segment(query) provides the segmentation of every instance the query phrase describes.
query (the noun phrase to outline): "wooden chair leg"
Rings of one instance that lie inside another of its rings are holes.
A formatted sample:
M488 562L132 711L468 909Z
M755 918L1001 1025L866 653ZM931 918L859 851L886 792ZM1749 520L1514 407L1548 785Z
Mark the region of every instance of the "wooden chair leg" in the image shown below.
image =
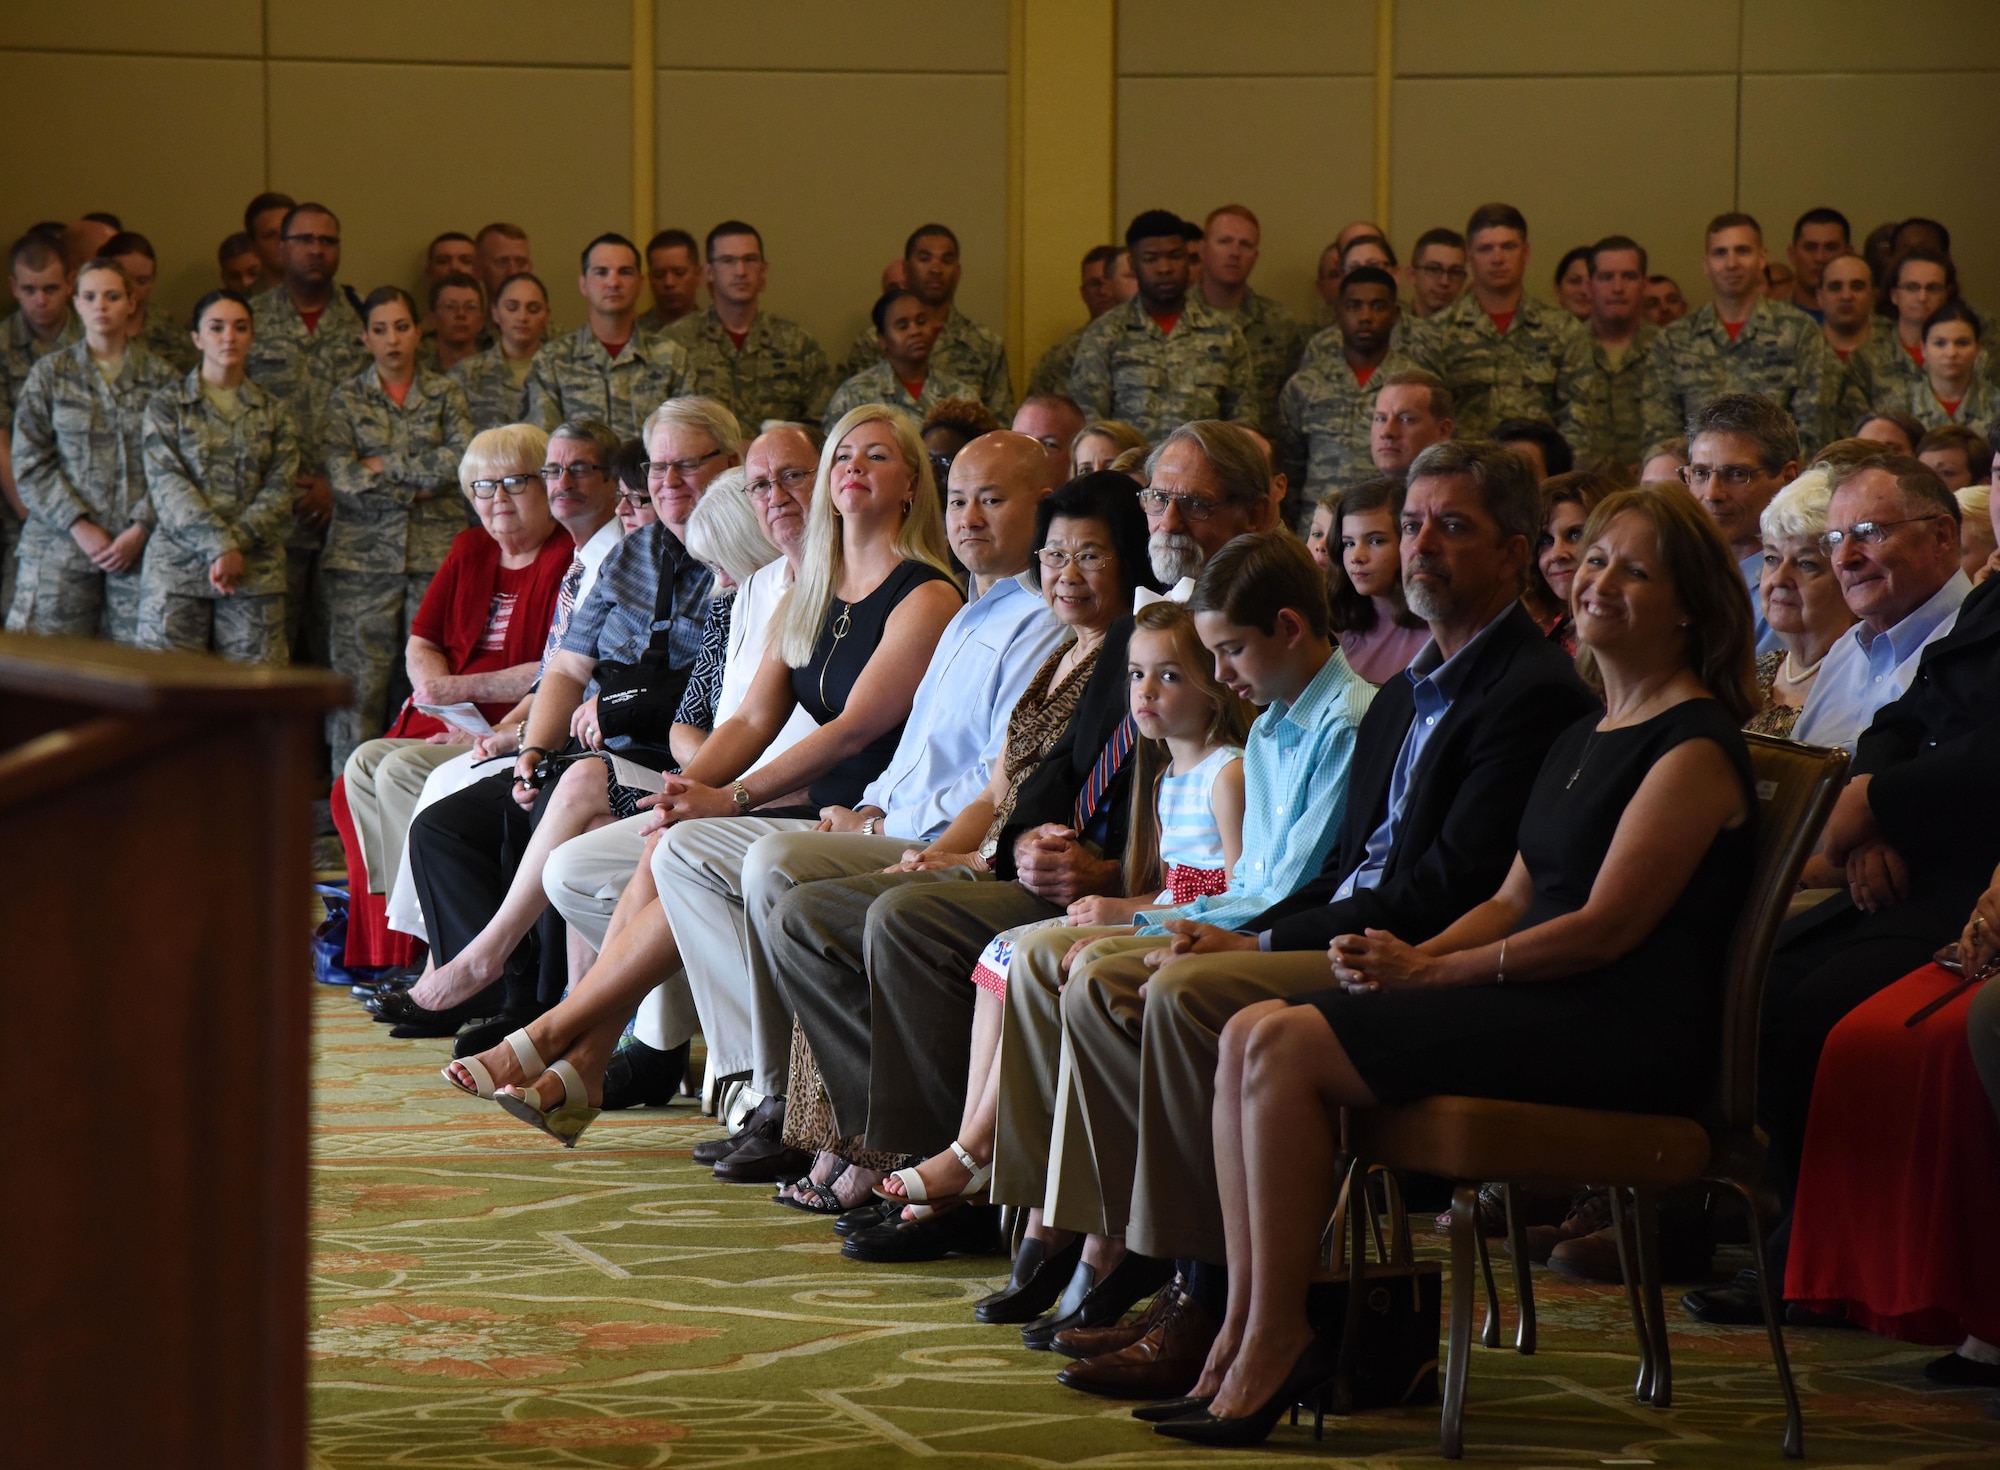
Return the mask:
M1516 1349L1521 1355L1533 1355L1536 1347L1536 1321L1531 1276L1524 1225L1517 1207L1514 1186L1503 1186L1509 1247L1519 1316L1517 1328Z
M1463 1457L1463 1417L1470 1346L1473 1285L1474 1238L1477 1232L1477 1186L1461 1184L1454 1189L1452 1208L1452 1267L1451 1306L1445 1364L1445 1390L1440 1429L1440 1456L1454 1461Z
M1501 1345L1502 1327L1495 1275L1490 1254L1490 1247L1484 1230L1475 1217L1474 1237L1479 1267L1482 1274L1486 1311L1480 1334L1481 1346L1488 1348L1497 1348Z
M1647 1330L1654 1358L1652 1393L1647 1401L1657 1408L1671 1407L1672 1391L1671 1364L1665 1326L1658 1243L1658 1194L1652 1190L1635 1190L1636 1228L1638 1237L1641 1289Z
M1652 1348L1640 1296L1639 1254L1630 1208L1626 1205L1624 1189L1614 1188L1607 1191L1621 1268L1621 1275L1641 1363L1634 1386L1635 1395L1642 1403L1650 1400L1653 1376L1653 1359Z
M1724 1179L1716 1182L1728 1188L1740 1198L1746 1211L1748 1232L1774 1364L1777 1370L1786 1407L1786 1426L1783 1442L1783 1452L1786 1458L1797 1459L1803 1456L1802 1414L1782 1331L1781 1296L1770 1279L1762 1225L1753 1194L1737 1180Z

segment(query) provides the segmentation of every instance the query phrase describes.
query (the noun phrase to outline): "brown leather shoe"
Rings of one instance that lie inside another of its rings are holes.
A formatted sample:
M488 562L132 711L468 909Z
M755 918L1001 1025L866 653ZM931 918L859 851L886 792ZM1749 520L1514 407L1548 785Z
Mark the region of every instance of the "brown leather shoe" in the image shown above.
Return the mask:
M1147 1308L1137 1317L1105 1327L1068 1329L1056 1334L1051 1343L1054 1350L1072 1359L1083 1360L1117 1352L1137 1342L1162 1321L1185 1285L1178 1272L1173 1280L1155 1294Z
M1120 1351L1072 1363L1057 1374L1057 1381L1068 1387L1103 1396L1130 1399L1166 1399L1186 1395L1197 1381L1221 1326L1184 1291L1175 1293L1168 1309L1145 1335Z
M1603 1191L1593 1191L1579 1197L1569 1215L1558 1225L1531 1225L1523 1230L1530 1260L1535 1264L1548 1264L1557 1248L1611 1231L1609 1198ZM1611 1276L1587 1278L1617 1282L1622 1279L1614 1266ZM1615 1244L1615 1234L1605 1237Z

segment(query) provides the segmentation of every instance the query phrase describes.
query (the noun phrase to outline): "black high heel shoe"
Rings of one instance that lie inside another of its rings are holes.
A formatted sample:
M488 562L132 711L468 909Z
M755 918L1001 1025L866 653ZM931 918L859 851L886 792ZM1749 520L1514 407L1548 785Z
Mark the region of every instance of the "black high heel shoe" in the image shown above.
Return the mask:
M401 1039L452 1037L469 1020L497 1014L504 1005L505 987L503 982L497 981L464 1002L441 1010L430 1010L413 1001L405 991L385 996L373 1010L377 1021L391 1024L391 1037Z
M974 1305L975 1320L987 1324L1017 1324L1031 1322L1045 1314L1054 1305L1075 1272L1083 1247L1083 1235L1077 1235L1066 1245L1051 1254L1042 1238L1030 1236L1022 1240L1012 1265L1008 1286L983 1298Z
M1156 1403L1142 1405L1131 1410L1132 1417L1143 1422L1156 1424L1178 1419L1188 1415L1207 1410L1213 1395L1184 1397Z
M1140 1256L1128 1251L1101 1280L1090 1267L1080 1265L1059 1302L1044 1316L1022 1328L1023 1345L1032 1350L1052 1350L1055 1335L1065 1330L1107 1327L1119 1321L1134 1304L1158 1291L1174 1274L1171 1262Z
M1182 1417L1154 1424L1154 1432L1200 1444L1223 1447L1242 1447L1262 1443L1293 1404L1317 1392L1333 1378L1338 1365L1338 1346L1316 1335L1274 1394L1249 1415L1218 1418L1205 1408Z

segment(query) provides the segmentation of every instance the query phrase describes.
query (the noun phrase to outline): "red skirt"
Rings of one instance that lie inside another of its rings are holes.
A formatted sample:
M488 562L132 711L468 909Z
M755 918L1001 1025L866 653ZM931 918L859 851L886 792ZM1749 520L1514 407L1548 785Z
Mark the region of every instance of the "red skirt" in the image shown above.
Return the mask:
M1844 1309L1848 1321L1884 1336L1927 1345L1956 1346L1966 1335L2000 1343L2000 1254L1993 1249L1995 1222L2000 1220L2000 1123L1976 1072L1966 1037L1970 989L1912 1027L1908 1017L1959 984L1959 977L1930 964L1892 985L1848 1014L1831 1033L1817 1070L1796 1202L1784 1297L1821 1312Z
M344 774L333 782L330 801L331 814L342 843L349 883L349 913L344 964L350 968L406 967L416 962L426 950L420 939L389 929L386 920L386 895L370 892L364 855L347 801Z

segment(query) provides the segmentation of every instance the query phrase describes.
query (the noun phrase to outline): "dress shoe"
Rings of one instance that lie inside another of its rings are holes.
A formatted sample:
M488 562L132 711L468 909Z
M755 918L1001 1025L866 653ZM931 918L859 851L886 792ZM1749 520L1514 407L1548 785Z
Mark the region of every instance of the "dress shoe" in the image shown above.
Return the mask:
M1702 1217L1682 1211L1662 1211L1660 1216L1659 1257L1661 1280L1671 1282L1703 1281L1712 1276L1713 1250ZM1614 1226L1606 1225L1590 1233L1565 1239L1553 1247L1546 1262L1554 1272L1572 1280L1616 1284L1624 1280L1618 1252L1618 1232Z
M1058 1383L1089 1393L1128 1399L1166 1399L1188 1394L1198 1380L1221 1325L1186 1292L1170 1287L1159 1294L1168 1303L1147 1333L1123 1349L1070 1364L1058 1374Z
M452 1055L458 1059L476 1056L499 1045L514 1032L523 1029L547 1009L539 1006L528 1012L505 1010L492 1019L469 1027L455 1037Z
M695 1163L713 1166L755 1138L781 1138L784 1114L784 1098L773 1096L763 1100L737 1131L721 1139L712 1139L697 1145L690 1152Z
M441 1010L431 1010L413 1001L407 992L398 992L384 996L374 1010L376 1021L392 1024L391 1037L398 1039L453 1037L469 1020L495 1015L504 1007L505 993L504 983L496 981L464 1002Z
M1264 1403L1247 1415L1217 1418L1206 1409L1153 1425L1156 1433L1197 1443L1225 1447L1248 1446L1264 1442L1290 1407L1323 1388L1337 1369L1337 1347L1316 1336L1276 1391Z
M1079 1264L1061 1299L1049 1313L1022 1328L1023 1345L1037 1351L1052 1350L1054 1336L1060 1331L1108 1326L1116 1323L1134 1303L1157 1291L1172 1275L1172 1263L1127 1252L1101 1281L1092 1268ZM1079 1280L1083 1281L1082 1293L1077 1295Z
M1766 1322L1755 1270L1745 1268L1729 1284L1690 1292L1681 1297L1682 1308L1695 1320L1714 1325L1761 1326Z
M901 1215L902 1202L871 1198L839 1215L832 1226L835 1235L844 1239L864 1230L895 1222Z
M714 1166L713 1176L718 1182L764 1184L788 1181L806 1175L814 1162L813 1156L785 1145L780 1136L754 1137Z
M1593 1191L1579 1197L1574 1207L1559 1224L1529 1224L1523 1232L1530 1261L1536 1264L1547 1264L1557 1247L1604 1230L1610 1225L1609 1196L1602 1191ZM1622 1279L1614 1275L1611 1281Z
M2000 1365L1965 1357L1956 1351L1933 1360L1924 1366L1924 1377L1931 1382L1957 1388L1980 1387L2000 1387Z
M602 1108L607 1111L643 1107L666 1107L676 1098L691 1046L688 1041L670 1050L659 1050L641 1042L635 1037L629 1037L610 1059L604 1074Z
M1143 1338L1169 1310L1186 1283L1177 1271L1174 1278L1156 1293L1145 1310L1137 1316L1105 1327L1068 1329L1057 1333L1052 1341L1052 1348L1066 1357L1079 1360L1094 1358L1120 1351Z
M1015 1253L1008 1286L977 1301L973 1308L976 1321L988 1324L1013 1324L1031 1322L1049 1310L1074 1274L1083 1248L1083 1238L1080 1234L1052 1254L1047 1251L1047 1241L1037 1237L1024 1237Z
M1183 1397L1142 1405L1130 1411L1132 1417L1143 1422L1155 1424L1206 1410L1213 1396Z
M999 1232L999 1208L974 1205L945 1210L915 1221L893 1220L849 1236L842 1245L842 1257L872 1263L907 1263L937 1260L953 1254L994 1254L1003 1248Z

